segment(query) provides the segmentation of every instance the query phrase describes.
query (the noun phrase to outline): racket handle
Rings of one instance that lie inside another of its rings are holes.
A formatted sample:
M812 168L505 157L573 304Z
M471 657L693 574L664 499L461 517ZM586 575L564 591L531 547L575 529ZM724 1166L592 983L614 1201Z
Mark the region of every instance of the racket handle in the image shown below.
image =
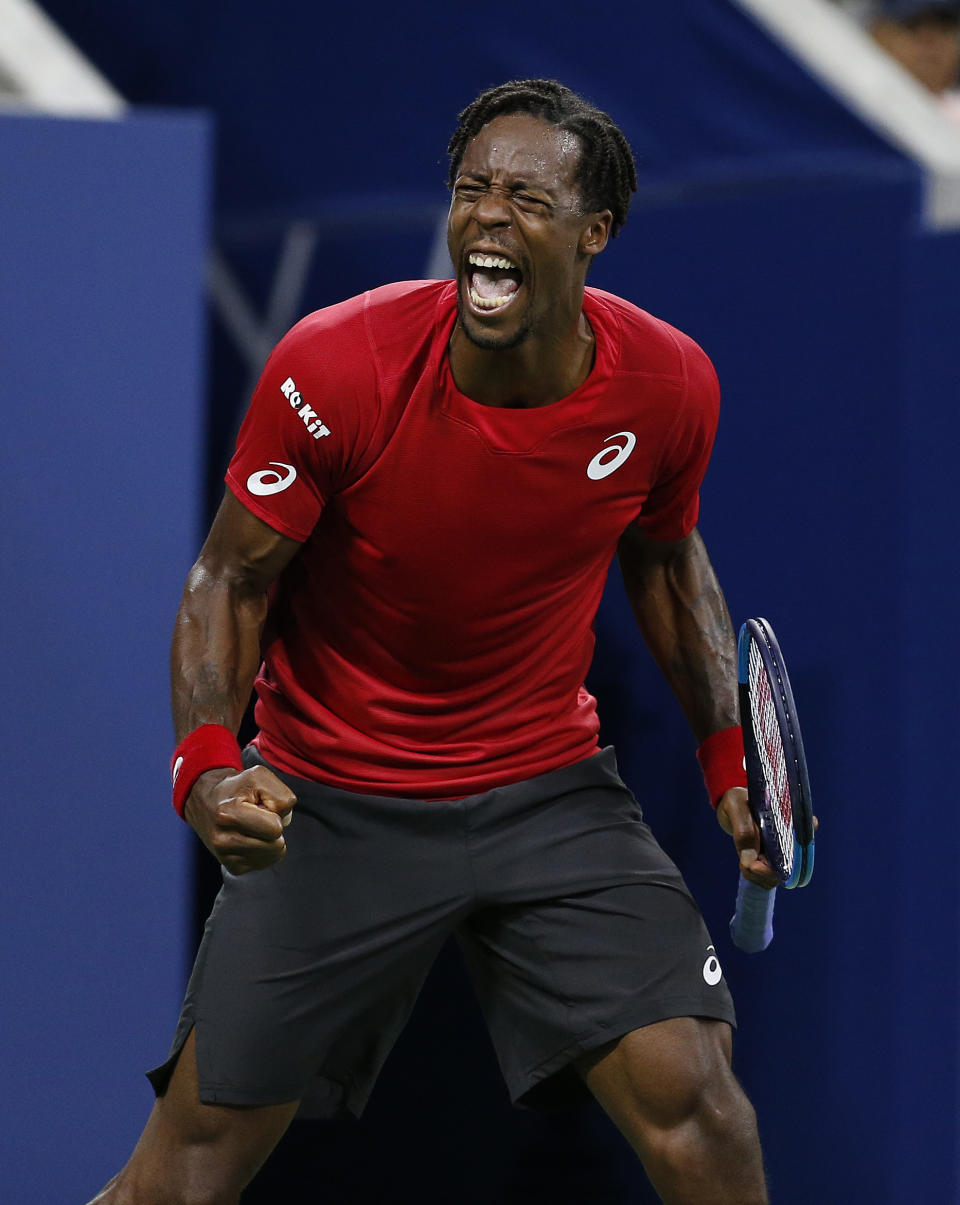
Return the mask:
M749 882L741 876L737 894L735 912L730 922L730 931L734 946L748 953L757 953L767 948L773 937L773 917L776 889L767 890Z

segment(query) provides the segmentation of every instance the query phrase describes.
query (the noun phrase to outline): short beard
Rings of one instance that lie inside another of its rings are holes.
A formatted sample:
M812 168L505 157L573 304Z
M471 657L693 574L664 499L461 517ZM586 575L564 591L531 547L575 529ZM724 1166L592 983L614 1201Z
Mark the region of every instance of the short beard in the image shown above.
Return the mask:
M518 346L528 338L531 333L530 325L523 326L512 335L505 339L492 335L478 334L471 331L458 289L458 304L459 326L471 344L480 349L493 351L500 350L509 350Z

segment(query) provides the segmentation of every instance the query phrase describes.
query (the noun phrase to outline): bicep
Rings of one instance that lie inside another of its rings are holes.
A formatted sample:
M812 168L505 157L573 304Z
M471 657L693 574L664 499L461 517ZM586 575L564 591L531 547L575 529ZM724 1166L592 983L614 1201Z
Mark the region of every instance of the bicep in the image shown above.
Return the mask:
M705 566L710 567L703 541L696 528L680 540L666 541L654 539L633 523L623 534L618 544L618 558L625 587L631 602L635 604L650 591L691 576L698 576Z
M254 593L264 593L290 562L301 547L300 542L281 534L246 508L228 487L198 559L196 569L215 578L240 583Z
M172 706L178 739L203 723L223 724L236 731L243 715L260 659L260 640L268 608L268 588L296 553L299 543L278 533L246 509L228 489L197 560L188 577L177 615L171 650Z
M619 554L627 594L644 640L674 691L698 739L737 722L736 669L736 643L727 608L702 538L696 528L683 540L663 543L652 540L642 532L632 529L620 540Z
M714 612L725 612L725 603L703 540L696 528L684 539L667 542L654 540L634 526L625 532L619 543L618 553L625 590L646 642L658 644L690 640L692 631L705 626L712 627Z

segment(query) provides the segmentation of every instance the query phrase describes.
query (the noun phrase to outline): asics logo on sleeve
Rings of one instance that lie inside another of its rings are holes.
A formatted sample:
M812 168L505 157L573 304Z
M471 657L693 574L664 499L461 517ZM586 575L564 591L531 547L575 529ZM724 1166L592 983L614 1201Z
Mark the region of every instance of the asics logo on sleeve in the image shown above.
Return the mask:
M305 403L292 377L288 377L280 387L280 391L303 422L308 432L316 439L330 435L331 431L320 419L315 411L309 404Z
M716 955L714 946L708 946L708 956L703 966L702 972L705 982L710 986L716 986L722 978L723 972Z
M636 437L631 431L621 431L604 439L604 444L609 444L611 440L624 439L624 444L613 444L603 449L592 459L587 467L587 476L592 480L600 480L612 474L629 458L636 444Z
M272 467L252 474L247 478L246 487L250 493L259 496L267 496L279 493L285 490L293 483L297 476L297 472L294 466L280 462L269 462ZM288 470L285 474L281 474L278 469Z

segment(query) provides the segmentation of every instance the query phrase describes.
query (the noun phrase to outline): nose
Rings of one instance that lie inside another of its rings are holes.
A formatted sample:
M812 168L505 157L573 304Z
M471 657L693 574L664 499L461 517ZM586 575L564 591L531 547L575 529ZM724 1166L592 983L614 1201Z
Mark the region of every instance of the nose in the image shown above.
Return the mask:
M472 215L478 223L485 228L508 225L512 222L509 201L509 194L506 189L490 185L477 201L474 206Z

